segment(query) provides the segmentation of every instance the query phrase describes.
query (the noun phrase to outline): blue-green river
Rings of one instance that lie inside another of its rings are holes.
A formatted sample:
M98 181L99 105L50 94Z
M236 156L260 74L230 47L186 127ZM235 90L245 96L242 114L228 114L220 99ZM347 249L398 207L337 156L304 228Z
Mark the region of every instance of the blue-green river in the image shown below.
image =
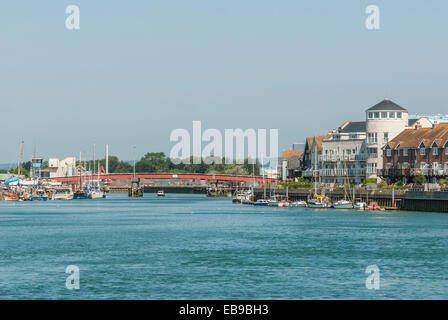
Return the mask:
M233 204L229 198L207 198L201 195L168 194L163 198L150 193L139 199L130 199L121 194L109 194L107 199L13 203L0 201L0 299L411 299L448 299L448 214L407 212L368 212L326 209L286 208L259 207ZM66 268L69 264L79 267L79 290L66 288ZM366 284L366 267L376 265L379 270L379 290L367 289Z

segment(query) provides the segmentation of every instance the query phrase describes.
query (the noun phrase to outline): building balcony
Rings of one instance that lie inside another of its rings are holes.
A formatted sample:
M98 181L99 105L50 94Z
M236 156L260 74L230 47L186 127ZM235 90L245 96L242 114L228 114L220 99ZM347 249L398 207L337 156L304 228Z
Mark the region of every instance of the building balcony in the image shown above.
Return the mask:
M323 169L319 170L319 176L332 177L350 177L365 176L366 174L366 169Z
M379 169L377 174L384 177L401 177L421 175L428 176L437 177L448 176L448 168L444 169L439 168L435 169L431 168L426 168L422 169L416 168L408 168L406 169Z
M350 161L364 161L368 158L366 154L354 154L352 155L323 155L319 156L319 161L322 162L331 162Z

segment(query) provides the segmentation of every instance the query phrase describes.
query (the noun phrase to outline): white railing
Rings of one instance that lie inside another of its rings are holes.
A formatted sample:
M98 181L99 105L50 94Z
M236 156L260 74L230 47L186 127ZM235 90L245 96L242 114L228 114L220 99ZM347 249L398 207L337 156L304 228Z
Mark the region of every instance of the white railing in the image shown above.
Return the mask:
M352 154L354 155L323 155L319 156L319 161L324 162L330 162L349 161L364 161L368 158L366 154L356 154L358 155Z
M366 174L366 170L364 169L322 169L320 170L319 171L319 175L322 176L331 176L331 177L335 176L339 177L346 176L365 176Z

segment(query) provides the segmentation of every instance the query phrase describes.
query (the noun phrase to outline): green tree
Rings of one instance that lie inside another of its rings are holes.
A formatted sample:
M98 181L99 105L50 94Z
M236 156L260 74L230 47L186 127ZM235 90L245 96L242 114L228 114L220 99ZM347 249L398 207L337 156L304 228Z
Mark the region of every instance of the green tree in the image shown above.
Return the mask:
M414 179L414 183L417 185L424 185L426 181L425 177L421 174L417 175Z

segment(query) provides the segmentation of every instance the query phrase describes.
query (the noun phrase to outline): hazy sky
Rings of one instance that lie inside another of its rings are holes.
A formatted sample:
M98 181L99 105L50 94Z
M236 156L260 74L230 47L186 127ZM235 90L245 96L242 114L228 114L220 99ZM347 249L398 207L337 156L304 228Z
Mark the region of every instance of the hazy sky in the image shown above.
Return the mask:
M278 128L281 149L314 134L322 134L348 120L364 120L364 110L387 97L413 112L447 112L448 2L444 0L421 1L401 0L278 1L256 0L187 0L130 1L72 0L21 1L1 1L0 8L0 95L1 120L0 163L17 161L20 140L25 140L25 161L30 159L35 145L39 154L44 157L78 155L79 151L91 153L93 143L97 144L97 152L102 155L105 143L109 143L111 153L125 159L132 159L132 145L136 145L139 156L148 151L169 151L173 144L169 140L170 132L177 127L191 129L193 120L201 120L204 128ZM81 13L81 30L71 32L65 28L65 7L70 4L79 5ZM365 9L372 3L381 8L381 30L371 32L365 28Z

